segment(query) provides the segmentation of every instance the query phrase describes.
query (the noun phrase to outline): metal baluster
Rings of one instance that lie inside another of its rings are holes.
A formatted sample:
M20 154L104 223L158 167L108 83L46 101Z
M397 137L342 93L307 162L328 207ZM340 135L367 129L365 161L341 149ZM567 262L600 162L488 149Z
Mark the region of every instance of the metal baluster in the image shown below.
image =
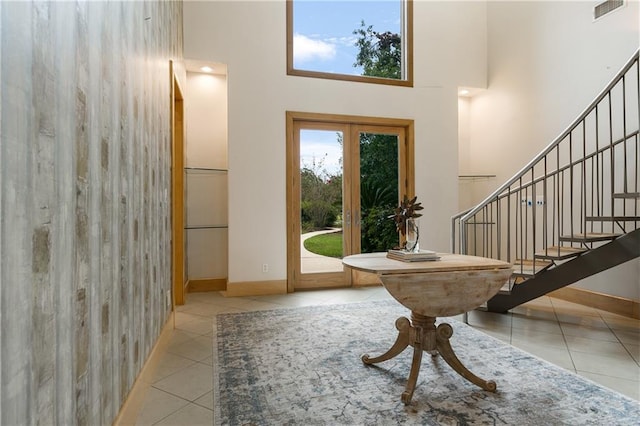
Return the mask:
M608 93L609 124L609 131L610 163L610 206L611 220L613 223L614 215L614 208L615 178L614 156L613 133L612 106L611 89Z
M536 202L536 184L534 183L535 177L534 170L535 172L535 167L532 167L531 170L531 208L531 242L532 252L533 270L535 274L536 259L534 255L535 251L536 243L536 229L537 209L535 204ZM526 257L528 259L528 251ZM529 246L527 244L527 251Z
M547 203L548 197L547 186L548 170L547 157L545 154L544 161L544 167L543 190L543 220L542 218L543 225L543 244L545 255L547 254L548 246L548 238L547 231L548 233L547 224Z
M601 176L601 168L600 164L604 157L599 152L599 102L595 108L595 139L596 163L596 202L597 200L596 216L600 217L602 213L603 209L603 200L601 194L601 184L603 187L604 183L603 176Z
M581 168L582 175L581 176L581 190L580 219L582 223L584 221L585 236L587 232L587 224L585 220L586 216L586 123L584 119L582 122L582 130L583 132L582 137L583 141L582 145L583 151L582 155Z

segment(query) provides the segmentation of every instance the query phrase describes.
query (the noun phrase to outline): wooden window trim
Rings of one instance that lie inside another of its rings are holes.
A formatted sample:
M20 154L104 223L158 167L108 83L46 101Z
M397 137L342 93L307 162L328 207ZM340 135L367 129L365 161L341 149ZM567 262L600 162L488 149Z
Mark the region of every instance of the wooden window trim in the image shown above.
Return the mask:
M286 0L286 15L287 57L287 75L305 77L335 80L387 85L407 87L413 87L413 0L401 0L406 2L405 15L405 24L403 30L403 38L405 42L404 46L406 50L403 64L406 78L401 80L395 79L353 75L303 70L294 68L293 63L293 0Z

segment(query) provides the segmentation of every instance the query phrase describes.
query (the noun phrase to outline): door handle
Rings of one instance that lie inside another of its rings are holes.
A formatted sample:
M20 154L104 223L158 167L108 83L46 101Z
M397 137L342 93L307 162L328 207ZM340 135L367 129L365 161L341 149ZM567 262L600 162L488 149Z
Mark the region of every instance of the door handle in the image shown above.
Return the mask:
M345 214L345 221L346 227L350 227L351 225L351 213L349 209Z

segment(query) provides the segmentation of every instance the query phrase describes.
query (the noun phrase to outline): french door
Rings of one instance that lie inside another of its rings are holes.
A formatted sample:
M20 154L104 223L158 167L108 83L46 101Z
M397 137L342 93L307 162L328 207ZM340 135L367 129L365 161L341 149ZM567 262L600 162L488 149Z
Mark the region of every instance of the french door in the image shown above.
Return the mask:
M413 122L404 120L298 113L287 113L287 124L288 286L290 292L300 289L338 287L378 283L376 276L345 270L341 262L342 257L357 253L383 251L399 243L394 223L388 217L403 195L413 195Z

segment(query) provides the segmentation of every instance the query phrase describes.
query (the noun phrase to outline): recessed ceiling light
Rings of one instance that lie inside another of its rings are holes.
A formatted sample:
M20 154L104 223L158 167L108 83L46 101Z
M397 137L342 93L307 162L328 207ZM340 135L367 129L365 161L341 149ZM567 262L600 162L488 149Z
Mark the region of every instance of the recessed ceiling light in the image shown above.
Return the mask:
M470 93L469 90L463 89L459 91L459 95L461 96L465 96L469 94Z
M208 66L204 66L200 68L201 71L206 72L208 73L213 72L213 68L212 68Z

